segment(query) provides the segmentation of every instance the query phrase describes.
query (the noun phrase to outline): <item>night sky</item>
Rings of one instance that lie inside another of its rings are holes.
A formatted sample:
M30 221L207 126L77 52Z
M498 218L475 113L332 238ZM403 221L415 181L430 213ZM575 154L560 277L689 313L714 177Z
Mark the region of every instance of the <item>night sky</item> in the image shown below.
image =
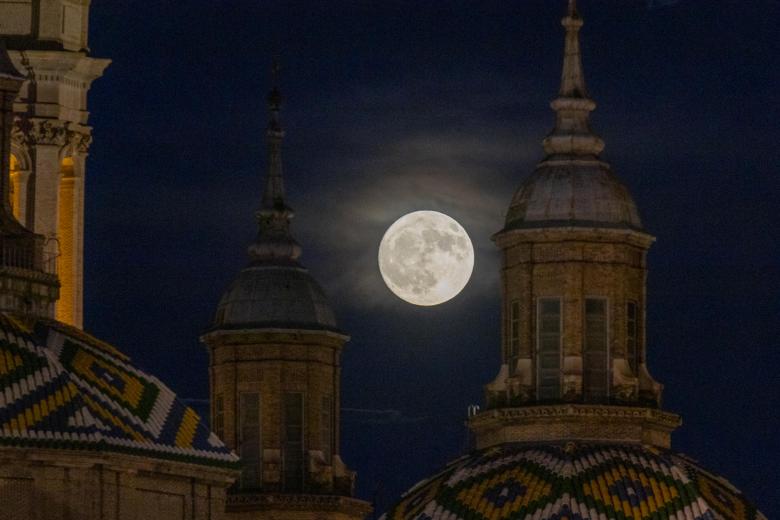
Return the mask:
M87 330L117 345L201 409L208 396L206 351L197 338L210 322L221 293L246 261L246 247L255 234L254 210L259 206L265 163L266 96L272 56L281 55L286 178L289 202L297 211L293 231L305 249L302 259L329 293L341 327L353 336L344 354L342 457L358 474L358 495L377 501L380 512L405 489L463 452L467 405L482 402L482 386L496 375L499 359L499 256L489 237L500 228L514 190L542 157L541 140L554 123L548 104L558 90L563 40L564 0L313 2L229 0L93 1L89 42L94 55L115 60L89 94L95 140L88 163L86 214L85 309ZM649 255L648 354L652 375L665 385L664 408L682 414L685 424L674 436L674 446L730 480L772 518L780 508L778 488L780 380L780 274L777 219L780 196L780 52L778 0L582 0L584 64L590 93L599 105L591 124L608 144L604 155L635 196L647 229L659 238ZM477 253L473 279L460 296L436 308L412 307L387 291L376 266L376 252L384 230L399 216L419 208L443 211L458 220L471 235Z

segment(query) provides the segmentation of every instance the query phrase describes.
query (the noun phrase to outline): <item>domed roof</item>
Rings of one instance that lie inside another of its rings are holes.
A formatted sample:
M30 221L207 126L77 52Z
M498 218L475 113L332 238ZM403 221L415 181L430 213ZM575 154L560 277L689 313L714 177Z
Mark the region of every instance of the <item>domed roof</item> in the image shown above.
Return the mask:
M235 467L238 459L208 427L205 421L191 408L182 403L172 391L158 379L134 366L129 358L114 347L77 329L49 319L40 319L32 323L7 313L0 313L0 445L27 447L57 448L126 453L199 464Z
M282 141L285 134L280 121L282 96L275 85L268 97L269 119L266 135L268 150L268 164L265 187L260 208L256 214L258 222L258 235L248 248L250 263L239 274L221 298L211 330L231 329L267 328L321 330L338 331L334 314L321 287L298 261L302 248L293 237L290 229L294 211L286 204L282 163Z
M590 113L596 109L596 103L589 97L584 77L579 38L579 31L583 23L572 0L567 15L562 21L566 34L563 66L559 94L550 104L556 115L555 126L543 141L545 157L533 173L516 191L507 214L504 231L527 228L560 227L597 227L642 230L642 225L636 205L627 189L610 169L609 165L598 158L605 147L602 139L591 130L589 121Z
M533 445L508 443L476 452L452 462L439 474L418 484L405 494L380 520L479 520L524 519L567 520L648 519L669 520L767 520L731 484L705 470L686 456L644 445Z
M628 190L604 162L595 161L546 161L540 164L532 175L517 189L509 208L505 225L505 230L527 228L572 226L622 228L641 230L642 224L637 207Z
M218 306L213 328L289 328L338 330L334 314L321 287L305 269L297 265L286 266L278 265L251 265L241 271L236 279L224 294Z

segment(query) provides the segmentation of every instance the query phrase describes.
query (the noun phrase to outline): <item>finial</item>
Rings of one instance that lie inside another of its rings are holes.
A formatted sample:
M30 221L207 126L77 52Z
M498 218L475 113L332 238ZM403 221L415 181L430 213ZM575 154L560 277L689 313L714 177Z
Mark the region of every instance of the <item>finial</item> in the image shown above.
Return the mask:
M279 84L281 68L280 64L280 60L278 56L275 56L272 61L271 71L272 77L272 87L278 88Z
M269 127L268 130L271 131L281 132L282 131L279 119L279 113L281 109L282 102L282 98L279 86L280 75L281 69L279 60L276 56L272 61L271 72L272 87L268 96L268 107L270 115Z
M551 107L556 113L556 126L544 141L544 146L548 159L597 157L605 147L603 141L590 130L589 123L589 115L597 105L588 96L583 70L579 34L583 22L577 10L576 0L568 0L567 15L561 20L566 32L563 64L559 96L551 103Z
M301 248L290 234L290 221L294 215L293 210L286 204L283 178L282 155L282 142L285 134L280 121L282 98L279 87L280 65L276 57L272 62L271 73L272 87L268 95L269 122L266 132L267 151L268 155L266 181L261 207L257 214L259 229L257 238L249 248L250 257L254 263L280 262L287 263L295 262L301 252Z

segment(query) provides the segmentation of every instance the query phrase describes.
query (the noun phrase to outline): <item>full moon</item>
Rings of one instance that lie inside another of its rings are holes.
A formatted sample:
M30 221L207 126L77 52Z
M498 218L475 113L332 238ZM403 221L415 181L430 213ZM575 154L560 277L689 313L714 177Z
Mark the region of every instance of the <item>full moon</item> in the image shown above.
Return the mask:
M474 252L470 238L462 226L449 216L435 211L417 211L403 216L393 223L385 233L380 245L378 256L380 272L389 289L400 298L415 305L432 306L448 301L460 293L470 279L474 263Z

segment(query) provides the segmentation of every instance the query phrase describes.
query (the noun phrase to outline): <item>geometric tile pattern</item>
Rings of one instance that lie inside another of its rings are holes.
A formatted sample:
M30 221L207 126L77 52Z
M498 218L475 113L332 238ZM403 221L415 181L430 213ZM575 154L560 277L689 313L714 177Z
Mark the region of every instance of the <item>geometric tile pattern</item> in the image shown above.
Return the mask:
M40 445L78 449L99 449L211 465L234 466L238 459L209 428L193 409L183 404L169 388L155 377L134 367L129 358L114 347L74 328L52 320L41 320L31 323L7 313L0 313L0 445Z
M724 480L711 474L683 455L642 445L553 445L536 445L507 443L470 454L449 464L442 472L412 488L379 520L489 520L512 519L536 520L767 520L736 489Z

